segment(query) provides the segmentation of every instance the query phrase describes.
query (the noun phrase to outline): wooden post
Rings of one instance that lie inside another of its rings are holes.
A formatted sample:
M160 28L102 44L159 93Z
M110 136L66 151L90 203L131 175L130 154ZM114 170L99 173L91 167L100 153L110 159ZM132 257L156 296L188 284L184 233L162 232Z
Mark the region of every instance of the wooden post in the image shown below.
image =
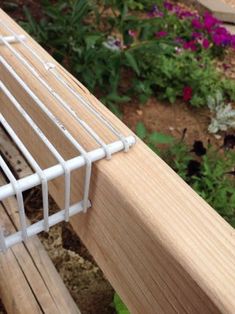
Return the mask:
M120 153L113 157L111 161L103 160L94 164L90 196L92 207L87 214L78 215L71 220L73 228L83 241L116 290L121 296L132 313L214 313L235 313L235 255L234 230L174 172L139 139L136 145L129 153ZM54 114L59 117L68 130L89 150L94 145L81 130L80 128L45 89L12 55L6 47L1 47L2 54ZM76 153L71 146L52 125L47 118L27 96L5 69L1 67L0 72L7 86L49 137L66 158ZM34 136L27 126L21 119L4 95L0 93L0 110L44 168L54 162L47 150L38 142L35 146ZM128 135L131 131L111 113L82 85L51 58L40 46L27 35L27 41L44 59L57 65L61 75L68 80L70 85L85 97L124 134ZM64 98L81 116L92 124L93 120L85 110L81 109L73 96L68 93L19 43L14 45L47 80L54 90L58 90ZM62 206L63 202L63 189L62 180L51 184L52 197ZM82 187L76 175L73 181L72 192L74 201L81 197ZM24 34L23 30L1 11L0 18L19 34ZM94 124L95 129L107 140L113 140L101 124Z

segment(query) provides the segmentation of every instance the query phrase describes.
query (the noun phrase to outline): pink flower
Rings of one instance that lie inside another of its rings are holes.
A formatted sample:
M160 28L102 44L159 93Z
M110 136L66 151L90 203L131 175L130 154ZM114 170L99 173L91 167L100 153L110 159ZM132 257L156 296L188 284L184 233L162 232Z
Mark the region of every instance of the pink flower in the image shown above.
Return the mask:
M210 44L209 40L205 38L204 40L203 38L202 45L204 49L208 49L210 45Z
M128 34L133 38L137 37L137 31L132 30L128 30Z
M231 35L231 47L235 49L235 35Z
M164 31L160 31L155 33L156 38L160 38L165 37L169 34L168 33Z
M192 34L192 38L194 39L198 39L198 40L202 39L202 34L197 32L193 32Z
M181 45L185 43L184 39L183 39L180 37L176 37L175 40L176 43L181 44Z
M228 32L226 28L222 27L217 27L212 33L212 38L215 44L215 45L219 46L221 45L225 46L227 45L231 45L232 35Z
M196 29L203 29L203 25L198 18L196 18L192 20L192 26Z
M226 70L232 67L230 66L232 65L224 63L223 66L224 70Z
M193 93L193 91L191 87L189 86L185 86L183 90L183 100L186 102L190 101L192 97Z
M174 7L173 4L167 1L164 1L164 6L166 9L167 10L172 11Z
M205 12L204 19L204 27L208 30L209 30L215 26L221 23L220 22L220 21L214 17L211 13L207 12L206 14Z
M183 48L188 50L195 51L197 50L196 42L194 40L190 40L192 41L186 42L183 44Z

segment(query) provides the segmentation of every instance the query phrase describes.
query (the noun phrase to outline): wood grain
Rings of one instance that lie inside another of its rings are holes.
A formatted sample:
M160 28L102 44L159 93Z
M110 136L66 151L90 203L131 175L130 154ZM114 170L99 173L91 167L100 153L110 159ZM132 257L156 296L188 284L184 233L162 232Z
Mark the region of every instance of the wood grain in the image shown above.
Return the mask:
M38 238L36 236L28 240L26 244L18 244L8 250L6 254L0 254L0 294L8 313L8 314L15 313L20 314L33 313L46 313L50 314L59 313L63 314L68 313L79 314L80 312L64 284L53 264ZM32 171L27 164L4 131L0 127L0 149L1 153L6 159L12 168L20 170L18 173L19 177L23 177L32 173ZM6 234L12 234L20 227L19 216L17 210L17 203L14 197L2 201L4 202L0 204L0 222L2 227L4 227ZM4 178L0 174L0 185L5 184Z
M235 313L235 255L234 230L174 172L139 139L134 148L127 154L123 153L113 156L111 161L103 160L94 164L90 197L93 206L86 215L78 215L70 220L74 229L84 242L111 283L127 305L132 313L214 313ZM75 137L88 149L92 149L94 144L84 133L80 133L80 128L52 97L9 52L7 48L1 48L2 54L46 104L49 109L58 117ZM93 104L109 121L126 135L132 132L111 113L83 86L56 62L37 44L27 36L29 44L46 60L55 63L58 67L60 74L69 81L69 84ZM57 81L19 44L14 44L16 48L28 59L50 84L53 88L61 93L66 101L88 121L96 125L96 130L108 141L114 140L104 127L95 121ZM50 156L47 150L40 150L38 145L34 145L24 124L19 124L19 117L4 96L0 95L0 110L45 168L50 162ZM31 114L66 157L75 152L69 143L62 144L64 140L38 108L32 103ZM0 72L6 84L26 109L28 100L12 78L1 67ZM63 186L58 182L52 185L51 193L55 200L63 207ZM77 178L73 182L72 193L74 202L81 195L82 186ZM25 33L1 10L0 17L18 33Z

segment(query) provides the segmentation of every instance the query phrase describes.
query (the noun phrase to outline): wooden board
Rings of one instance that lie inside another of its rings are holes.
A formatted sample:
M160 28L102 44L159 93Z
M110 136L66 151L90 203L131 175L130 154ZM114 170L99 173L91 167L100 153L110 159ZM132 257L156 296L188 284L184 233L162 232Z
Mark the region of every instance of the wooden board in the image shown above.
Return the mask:
M174 172L139 139L136 145L128 154L120 153L108 161L104 160L94 164L90 197L93 207L84 215L78 215L71 220L74 229L81 238L118 293L120 294L132 313L214 313L235 313L235 253L234 230ZM22 66L6 48L2 48L2 54L46 104L53 113L58 116L71 133L84 145L89 149L93 145L84 134L80 134L78 125L71 118L45 90ZM22 104L42 127L58 148L67 156L74 153L72 148L51 125L47 118L35 105L29 108L26 96L2 67L0 72L5 82ZM28 37L31 46L46 60L57 64L60 74L78 91L118 128L125 134L131 134L130 130L112 114L84 87L50 57L41 47ZM20 124L20 118L3 95L0 95L0 109L30 149L45 167L51 163L50 154L33 143L26 125ZM80 111L85 118L92 120L79 106L73 97L56 82L52 75L45 70L20 44L16 44L17 50L21 52L47 80L54 89L60 91L73 108ZM62 193L63 187L58 181L51 189L52 197L63 207ZM0 17L18 33L25 33L2 11ZM72 188L73 200L77 199L82 191L79 181L74 180ZM108 140L113 140L102 125L96 125L99 132Z
M76 305L42 245L37 237L34 237L25 244L20 244L15 246L5 254L0 254L0 271L0 294L7 309L8 313L57 313L80 313ZM0 151L7 161L11 168L15 170L17 178L21 178L26 176L32 174L32 171L27 163L4 130L0 126ZM1 225L6 226L6 230L10 233L15 232L16 228L19 228L19 217L17 211L17 203L15 198L9 198L0 205L0 219ZM4 184L5 180L0 175L0 185Z

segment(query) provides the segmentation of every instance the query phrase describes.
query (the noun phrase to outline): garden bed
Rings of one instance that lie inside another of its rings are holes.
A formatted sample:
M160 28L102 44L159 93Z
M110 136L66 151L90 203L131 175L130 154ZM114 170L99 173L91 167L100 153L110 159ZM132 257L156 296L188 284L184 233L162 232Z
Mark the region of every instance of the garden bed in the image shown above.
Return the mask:
M100 65L92 64L92 66L103 74L94 82L91 77L97 73L90 73L89 77L83 76L84 68L72 58L83 53L79 49L80 45L87 45L85 52L88 54L101 38L93 29L91 37L86 28L90 20L94 18L92 14L82 22L84 34L86 40L81 39L67 46L62 43L54 42L55 47L49 46L46 39L54 37L55 32L61 32L60 28L54 30L48 22L48 32L42 33L44 15L41 5L36 1L29 1L29 10L38 24L31 20L28 11L23 12L22 8L26 1L18 1L18 5L8 5L8 11L16 20L20 20L27 30L33 35L65 66L69 69L75 69L75 75L105 101L108 107L122 117L123 121L154 149L161 154L159 150L163 151L162 155L177 172L203 196L213 205L219 202L214 195L212 200L209 194L212 188L217 193L222 190L220 198L224 197L217 211L234 225L235 197L231 191L234 187L234 157L222 157L235 147L234 130L228 127L226 131L220 130L214 134L208 133L208 126L211 122L212 115L207 105L207 96L211 93L214 98L216 94L215 85L225 93L225 102L234 104L235 96L234 84L232 88L228 83L221 85L221 80L215 76L215 67L222 74L222 78L233 82L235 75L235 61L232 41L225 45L219 44L219 37L216 45L208 34L196 41L189 38L192 34L186 34L186 41L176 46L181 51L185 49L188 62L192 62L192 70L201 69L194 57L198 53L199 58L204 58L203 50L212 49L208 57L208 62L212 62L208 77L203 77L205 85L212 75L213 79L207 86L206 91L199 87L204 70L199 73L199 78L191 77L190 86L184 80L177 85L179 79L174 74L177 64L172 65L173 69L168 69L166 64L164 69L157 67L154 79L164 77L166 85L162 86L160 81L156 88L147 83L154 77L142 76L141 73L150 73L152 65L147 63L143 66L135 61L143 55L126 54L126 48L122 48L127 59L115 60L113 68L103 69L103 58ZM112 304L114 291L105 278L89 254L69 226L62 224L52 228L49 235L43 234L41 238L53 261L79 307L83 313L116 313ZM106 41L106 46L112 49L117 49L124 45L131 45L138 45L140 40L139 35L139 21L133 21L132 28L119 30L116 24L111 32L112 39ZM137 5L130 9L137 16L146 19L154 19L161 18L161 12L154 6L145 10ZM162 40L171 36L175 23L184 23L184 19L179 21L173 16L170 22L174 26L168 30L159 29L149 40ZM40 191L35 190L28 204L28 212L37 210L41 207L40 198ZM210 144L214 148L217 156L222 158L216 167L211 157L204 154ZM57 26L61 21L55 8L48 8L49 12ZM167 149L172 146L172 138L176 139L177 144L183 142L183 146L177 152ZM210 177L206 171L208 157L209 159L209 164L218 171ZM213 184L212 180L218 180L219 185L211 187L204 185L203 176L210 180L209 184ZM119 12L117 7L112 13L107 9L106 16L113 18ZM121 76L120 85L116 86L110 84L117 76ZM176 154L183 169L169 159L169 155L174 159ZM181 12L189 12L195 14L194 9L181 6ZM108 28L106 18L100 28L104 30L106 37ZM107 86L112 89L113 93L103 92L102 86ZM228 203L232 204L227 211L222 212L222 207ZM200 143L200 153L195 152L195 143ZM125 34L127 43L122 42L121 31ZM167 88L171 81L175 83L171 89ZM216 23L211 16L207 23ZM107 81L108 73L114 71L114 76L110 76ZM67 54L63 58L60 49ZM100 52L107 53L110 58L110 50ZM136 79L136 87L130 84ZM191 173L192 163L196 168ZM153 133L155 141L149 139ZM201 25L195 23L200 31ZM122 66L122 72L116 69ZM186 76L190 77L189 72L185 72ZM233 0L223 0L229 3ZM167 6L170 10L171 3ZM147 81L146 85L140 84ZM145 32L150 31L146 27ZM159 50L155 50L156 56ZM172 54L172 50L166 53ZM148 61L154 55L150 55ZM177 32L174 36L179 37ZM230 158L228 163L226 158Z

